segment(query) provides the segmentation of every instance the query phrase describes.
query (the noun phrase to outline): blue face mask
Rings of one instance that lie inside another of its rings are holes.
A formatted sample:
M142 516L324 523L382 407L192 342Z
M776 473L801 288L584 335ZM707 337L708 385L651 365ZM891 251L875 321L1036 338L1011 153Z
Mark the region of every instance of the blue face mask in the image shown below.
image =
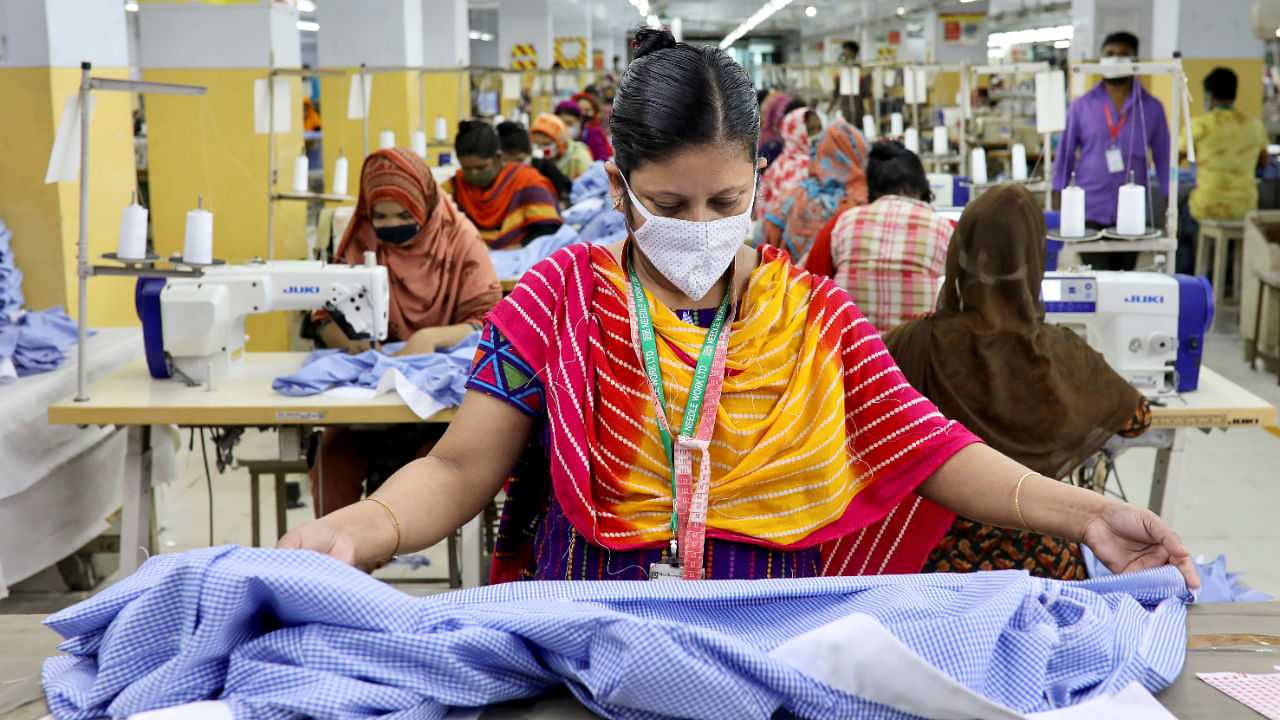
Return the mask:
M403 225L380 227L374 227L376 237L381 241L394 245L401 245L406 243L413 239L419 232L419 226L416 222Z

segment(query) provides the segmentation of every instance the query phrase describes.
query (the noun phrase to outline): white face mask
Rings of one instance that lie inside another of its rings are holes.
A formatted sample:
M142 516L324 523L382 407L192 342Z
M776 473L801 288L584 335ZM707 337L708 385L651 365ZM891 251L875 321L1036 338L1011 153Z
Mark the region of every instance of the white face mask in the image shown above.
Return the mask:
M1108 56L1100 58L1099 64L1106 65L1129 65L1136 62L1136 58L1124 56ZM1102 70L1100 74L1106 79L1117 79L1131 77L1132 73L1127 66L1126 68L1108 69Z
M705 222L698 222L654 215L639 201L623 177L631 203L645 220L645 224L631 231L646 257L662 275L690 298L696 300L703 298L723 275L748 236L755 192L746 211L741 214Z
M570 136L573 140L577 140L581 139L581 126L569 126L569 132Z

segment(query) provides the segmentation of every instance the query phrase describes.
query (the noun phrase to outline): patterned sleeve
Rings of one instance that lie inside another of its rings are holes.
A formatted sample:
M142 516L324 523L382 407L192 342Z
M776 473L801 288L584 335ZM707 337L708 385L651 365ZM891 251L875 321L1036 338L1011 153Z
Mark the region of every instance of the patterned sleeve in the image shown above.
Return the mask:
M487 323L480 339L467 388L503 400L535 420L545 419L545 387L534 371L497 327Z
M1150 428L1152 421L1152 415L1150 403L1146 397L1139 394L1139 402L1134 414L1118 432L1117 434L1127 438L1132 438L1142 435Z

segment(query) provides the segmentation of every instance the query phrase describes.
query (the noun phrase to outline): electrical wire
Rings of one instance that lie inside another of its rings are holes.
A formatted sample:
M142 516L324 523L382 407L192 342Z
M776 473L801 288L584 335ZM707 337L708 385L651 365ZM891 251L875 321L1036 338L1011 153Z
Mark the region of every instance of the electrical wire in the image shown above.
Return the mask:
M211 473L207 453L207 447L205 441L204 428L200 428L201 449L206 480L208 504L208 531L209 547L214 546L214 503Z

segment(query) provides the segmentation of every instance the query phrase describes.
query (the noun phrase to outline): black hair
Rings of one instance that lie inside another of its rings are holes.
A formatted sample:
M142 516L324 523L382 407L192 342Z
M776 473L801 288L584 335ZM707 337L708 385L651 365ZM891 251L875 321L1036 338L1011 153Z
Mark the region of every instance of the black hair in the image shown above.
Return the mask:
M797 109L808 107L808 105L805 101L798 99L794 99L785 106L783 114L785 116Z
M468 156L487 158L497 157L499 149L499 141L498 134L488 122L481 120L465 120L460 122L455 143L455 151L459 157Z
M1101 47L1106 47L1107 45L1116 44L1124 45L1132 49L1135 57L1137 56L1140 48L1138 37L1133 34L1126 31L1119 31L1107 35L1104 40Z
M505 121L497 126L496 130L501 151L526 154L532 154L532 149L530 133L522 124L511 121Z
M610 126L616 163L625 176L644 163L661 161L686 148L716 143L733 145L741 149L745 160L756 158L760 128L760 113L750 75L732 57L714 45L699 46L677 42L670 31L642 28L635 33L635 57L618 84Z
M1215 69L1204 78L1203 85L1205 92L1218 100L1234 101L1237 95L1238 81L1236 74L1228 68L1220 67Z
M581 122L583 120L582 113L575 101L572 105L561 103L564 107L558 106L555 109L555 115L570 115Z
M757 105L761 105L769 95L771 91L768 89L761 89L756 92L757 101Z
M899 194L917 198L925 202L932 202L933 196L922 164L918 156L896 141L882 141L873 145L870 152L867 170L868 192L869 202L886 195Z
M855 41L844 41L842 44L842 49L851 52L855 57L859 54L860 48L859 44Z

